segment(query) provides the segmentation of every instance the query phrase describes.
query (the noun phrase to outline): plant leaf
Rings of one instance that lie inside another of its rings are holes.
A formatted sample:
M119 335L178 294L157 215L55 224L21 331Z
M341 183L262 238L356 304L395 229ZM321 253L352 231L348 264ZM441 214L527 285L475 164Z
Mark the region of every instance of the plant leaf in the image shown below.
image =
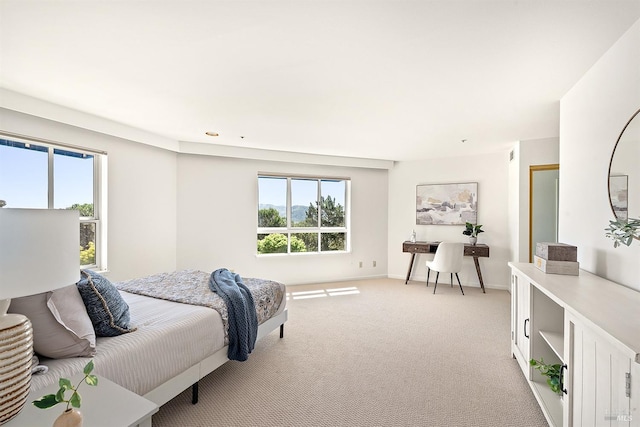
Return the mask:
M56 399L56 395L52 394L51 394L43 396L39 399L32 402L34 406L35 406L41 409L46 409L55 406L55 405L60 402Z
M80 396L75 390L70 399L70 401L71 405L76 408L80 408L81 404L81 398Z
M66 401L64 399L64 394L66 390L64 387L61 387L56 394L55 397L58 403Z
M60 388L64 388L65 390L69 390L74 389L70 380L65 378L60 378L59 383Z
M85 366L83 371L85 375L88 375L93 371L94 367L93 359L89 361L86 366Z
M604 230L608 232L604 235L614 240L614 248L623 245L630 246L634 238L640 239L640 219L630 218L626 220L622 219L610 220L609 227Z
M85 382L90 386L97 386L98 384L98 380L97 376L93 375L87 375L85 379Z

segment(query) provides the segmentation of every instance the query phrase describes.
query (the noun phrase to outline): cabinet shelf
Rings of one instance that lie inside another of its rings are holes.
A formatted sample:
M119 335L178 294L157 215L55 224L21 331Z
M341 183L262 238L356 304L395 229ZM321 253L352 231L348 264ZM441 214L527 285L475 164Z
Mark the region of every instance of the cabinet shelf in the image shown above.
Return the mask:
M544 408L544 414L551 426L563 426L563 402L560 396L553 392L546 383L543 383L532 381L531 386L535 396L540 406Z
M545 331L540 330L539 333L559 359L564 363L564 338L561 333Z

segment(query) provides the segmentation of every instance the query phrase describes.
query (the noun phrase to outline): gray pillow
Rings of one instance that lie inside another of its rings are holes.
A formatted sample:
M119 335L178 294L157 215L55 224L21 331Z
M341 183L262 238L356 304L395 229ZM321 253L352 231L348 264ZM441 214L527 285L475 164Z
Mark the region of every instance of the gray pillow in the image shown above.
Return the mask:
M80 294L74 284L57 290L19 298L12 299L9 312L22 314L28 317L32 324L33 330L33 341L34 351L39 355L51 358L86 357L95 355L96 338L93 327Z
M130 322L129 307L113 284L107 279L101 275L90 270L81 270L81 280L76 284L87 310L97 336L112 337L137 330L130 327Z

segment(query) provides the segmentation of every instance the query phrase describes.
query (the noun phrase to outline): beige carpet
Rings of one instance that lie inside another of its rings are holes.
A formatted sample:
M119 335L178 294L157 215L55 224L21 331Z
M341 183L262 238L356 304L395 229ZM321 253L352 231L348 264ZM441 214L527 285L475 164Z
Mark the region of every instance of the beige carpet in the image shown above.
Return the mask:
M194 406L190 402L190 392L183 393L162 407L153 418L153 427L241 426L547 426L546 422L516 362L510 355L510 296L506 291L488 290L484 295L479 288L465 288L465 296L461 295L459 288L440 283L436 295L422 283L387 279L289 287L289 292L321 291L305 295L327 295L308 299L288 299L289 318L283 340L274 332L259 342L247 362L229 362L200 382L200 403ZM326 290L356 287L358 293L349 294L350 288L330 297Z

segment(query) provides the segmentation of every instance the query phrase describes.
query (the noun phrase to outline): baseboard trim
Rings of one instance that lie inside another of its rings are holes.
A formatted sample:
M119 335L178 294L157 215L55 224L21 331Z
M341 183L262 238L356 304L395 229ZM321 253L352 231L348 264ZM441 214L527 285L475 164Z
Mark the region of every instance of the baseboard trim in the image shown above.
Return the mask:
M346 277L338 278L332 278L316 281L306 281L291 283L287 282L286 285L287 287L292 286L306 285L315 284L334 283L350 281L358 281L376 279L383 279L390 278L386 275L373 275L369 276Z
M509 285L503 285L497 284L485 283L485 289L505 290L510 291ZM480 287L479 283L463 283L463 287L481 288ZM391 279L395 279L406 280L406 276L396 275L388 275L387 277ZM416 279L413 279L409 282L418 282L422 281L424 284L424 278L420 280Z

